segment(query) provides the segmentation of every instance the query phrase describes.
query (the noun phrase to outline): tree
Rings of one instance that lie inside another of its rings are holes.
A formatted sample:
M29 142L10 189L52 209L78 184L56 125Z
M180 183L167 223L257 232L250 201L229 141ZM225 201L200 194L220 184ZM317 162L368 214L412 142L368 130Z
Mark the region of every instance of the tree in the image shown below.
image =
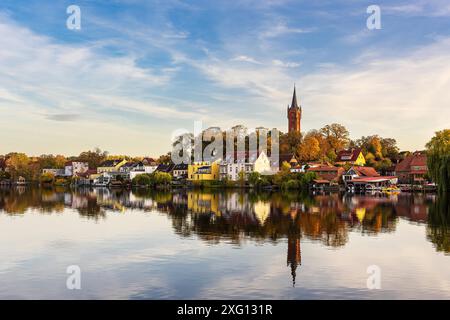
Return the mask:
M430 175L433 181L438 184L438 189L440 193L448 192L450 189L450 129L446 129L441 131L436 132L434 137L426 144L427 150L427 163Z
M329 148L333 150L337 155L337 152L345 148L349 145L350 141L349 136L349 131L342 125L336 123L330 124L332 125L327 125L320 130L326 141Z
M55 175L49 172L45 172L47 173L43 173L40 177L40 182L43 184L53 184L55 179Z
M97 168L106 159L108 155L108 151L101 151L101 149L97 148L93 149L95 150L82 152L78 157L78 161L86 162L89 164L89 168Z
M251 172L249 175L248 180L250 185L252 186L256 186L261 177L260 173L256 172Z
M239 184L241 187L245 185L245 174L244 170L241 170L238 174L238 178Z
M280 151L282 154L291 153L296 153L302 141L302 133L293 131L286 134L281 135L280 138Z
M14 153L7 155L7 159L6 163L10 173L13 179L17 179L20 175L28 179L30 179L31 175L30 164L30 160L26 154L22 153Z
M297 152L300 161L307 161L316 160L319 158L320 152L320 146L319 142L316 137L309 135L307 135L300 145Z

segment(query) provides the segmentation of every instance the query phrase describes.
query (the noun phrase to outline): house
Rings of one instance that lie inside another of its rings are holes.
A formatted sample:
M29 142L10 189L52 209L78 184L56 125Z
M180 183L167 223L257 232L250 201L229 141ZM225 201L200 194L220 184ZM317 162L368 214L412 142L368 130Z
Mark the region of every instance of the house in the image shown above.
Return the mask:
M341 167L332 166L328 165L321 165L317 166L311 167L306 170L308 172L313 172L317 174L318 178L317 180L321 182L321 184L331 184L331 183L335 184L339 183L340 180L342 176L345 171L345 169Z
M121 166L122 166L127 163L127 160L123 159L117 159L115 160L107 160L100 164L100 165L97 169L97 173L102 174L100 173L109 172L118 172Z
M64 175L67 176L75 176L80 173L83 173L89 170L89 165L87 162L75 161L68 161L70 162L66 162L64 172L65 170Z
M222 180L227 179L233 181L239 180L239 173L243 171L245 180L247 180L250 173L253 172L257 172L261 174L270 173L272 172L269 159L264 151L262 151L257 158L255 154L249 155L248 153L244 153L242 157L235 156L233 159L230 155L227 155L226 159L220 163L220 179ZM239 153L234 153L237 155Z
M159 164L156 169L155 171L158 172L162 172L166 173L171 174L175 165L172 163L168 164Z
M427 161L427 157L426 152L416 151L397 164L395 168L395 173L399 178L399 183L404 184L419 184L423 183L428 172Z
M156 160L153 158L147 157L143 159L142 162L145 166L156 166L158 165Z
M364 166L366 163L364 156L363 156L361 148L352 148L352 149L340 151L337 155L336 162L334 162L338 165L343 165L347 164L359 166Z
M173 167L172 174L175 179L180 179L187 178L188 172L188 165L183 163L179 164L178 164Z
M322 163L312 162L307 163L302 165L301 164L297 164L296 166L291 167L290 172L293 173L305 173L308 168L317 167L322 165Z
M89 185L93 183L94 179L98 177L96 169L88 169L87 171L83 172L79 172L74 175L75 179L75 183L78 185Z
M219 179L220 163L219 161L209 162L211 161L203 161L199 162L195 162L192 164L188 165L188 181L206 181L217 180Z
M129 179L131 180L135 178L137 176L141 174L152 174L156 170L158 166L156 165L147 165L151 162L144 162L144 160L142 161L134 164L134 165L128 173L129 175Z
M23 176L19 176L16 182L17 185L24 185L26 184L26 180Z
M369 191L384 187L387 187L398 184L398 178L395 176L376 176L374 177L363 177L353 178L352 180L348 181L346 185L349 187L353 187L356 189Z
M128 174L136 167L140 164L136 162L127 162L119 168L119 172L121 173ZM143 164L142 165L143 167Z
M44 168L43 170L42 168L42 173L45 174L49 173L56 177L60 177L65 176L65 169L51 168Z
M372 167L352 166L349 170L342 175L343 181L345 185L354 179L368 177L378 177L381 175Z

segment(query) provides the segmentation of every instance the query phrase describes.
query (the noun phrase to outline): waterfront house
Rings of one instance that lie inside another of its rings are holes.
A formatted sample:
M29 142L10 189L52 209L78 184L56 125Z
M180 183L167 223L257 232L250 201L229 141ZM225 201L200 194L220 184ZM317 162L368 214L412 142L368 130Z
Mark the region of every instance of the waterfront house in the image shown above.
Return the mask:
M346 186L347 182L351 181L354 179L368 177L378 177L381 175L372 167L352 166L349 170L342 175L343 181Z
M352 148L352 149L340 151L337 155L335 164L339 165L343 165L347 164L359 166L364 166L366 163L364 156L361 149L359 148Z
M158 166L156 165L149 165L150 162L144 162L144 159L143 161L136 163L133 167L129 172L129 179L131 180L133 179L137 176L143 174L152 174L156 170Z
M173 163L169 163L167 164L159 164L156 169L155 171L157 172L161 172L165 173L172 174L173 169L175 165Z
M311 167L306 170L308 172L314 172L318 176L317 181L317 183L324 184L338 184L345 170L345 168L328 165L321 165L317 166Z
M119 168L119 172L123 173L124 174L128 174L140 164L136 162L130 162L130 161L126 163ZM141 162L141 164L143 168L143 164Z
M265 152L261 152L256 158L256 154L242 153L242 156L238 156L240 153L235 153L236 157L235 155L232 159L231 155L227 155L226 159L220 163L220 179L222 180L227 179L233 181L239 180L239 173L243 171L245 180L247 180L250 173L253 172L257 172L261 174L269 173L273 172L271 170L270 161Z
M128 162L124 159L117 159L113 160L107 160L100 164L100 165L97 169L97 173L102 174L100 173L109 172L118 172L121 166L125 165Z
M205 181L218 180L219 178L220 165L220 161L218 160L213 162L207 161L195 162L192 164L188 165L188 180L193 181Z
M65 165L64 171L64 175L69 177L74 176L75 176L80 173L83 173L89 170L89 166L88 162L74 161L67 161Z
M188 174L188 165L183 163L181 164L179 164L175 165L172 171L172 175L174 179L186 179Z
M399 179L399 183L404 184L421 184L425 181L425 177L428 172L427 161L427 157L425 152L417 151L412 154L405 157L405 159L398 163L395 168L395 174Z

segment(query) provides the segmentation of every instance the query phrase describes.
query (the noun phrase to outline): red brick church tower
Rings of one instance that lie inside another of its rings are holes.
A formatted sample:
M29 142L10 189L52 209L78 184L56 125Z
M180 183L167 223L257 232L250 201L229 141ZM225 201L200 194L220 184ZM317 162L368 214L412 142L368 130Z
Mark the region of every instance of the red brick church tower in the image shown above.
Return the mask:
M302 111L301 106L298 106L296 94L296 89L294 85L294 91L291 106L288 105L287 111L288 123L288 132L300 132L301 128L301 115Z

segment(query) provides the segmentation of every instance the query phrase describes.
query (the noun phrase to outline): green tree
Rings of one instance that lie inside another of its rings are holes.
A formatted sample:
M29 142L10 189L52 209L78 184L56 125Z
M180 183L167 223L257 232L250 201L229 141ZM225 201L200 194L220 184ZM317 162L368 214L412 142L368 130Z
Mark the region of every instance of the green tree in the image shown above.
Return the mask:
M256 186L261 177L260 173L256 172L251 172L249 175L248 180L250 185L252 186Z
M426 144L427 150L427 163L430 175L433 181L437 183L439 192L443 193L450 191L450 129L446 129L441 131L436 132L434 137Z

